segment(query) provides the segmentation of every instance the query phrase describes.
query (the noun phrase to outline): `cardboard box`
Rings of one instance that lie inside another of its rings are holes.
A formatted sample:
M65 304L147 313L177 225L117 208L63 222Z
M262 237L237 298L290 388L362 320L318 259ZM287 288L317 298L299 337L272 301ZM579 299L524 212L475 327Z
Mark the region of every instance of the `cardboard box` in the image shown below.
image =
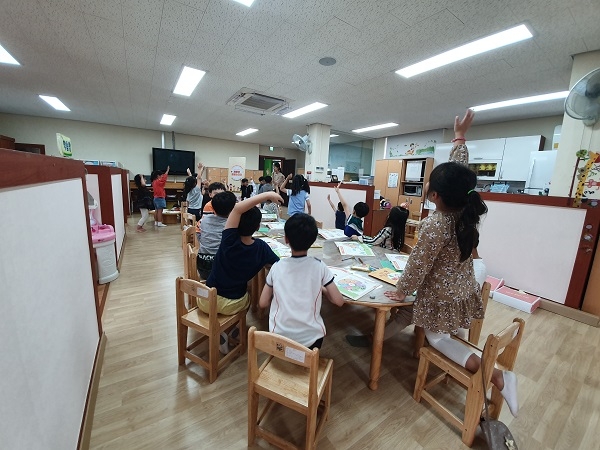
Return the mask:
M532 313L540 305L541 301L540 297L517 290L511 288L503 285L494 292L493 300L515 308L528 313Z

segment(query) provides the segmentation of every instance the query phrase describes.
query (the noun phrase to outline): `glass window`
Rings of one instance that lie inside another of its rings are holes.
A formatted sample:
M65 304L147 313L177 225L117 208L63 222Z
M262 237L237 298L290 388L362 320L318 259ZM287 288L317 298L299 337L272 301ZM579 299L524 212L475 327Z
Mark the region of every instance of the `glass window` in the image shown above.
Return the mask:
M330 132L338 136L330 137L329 150L329 157L328 164L330 169L336 169L339 167L344 167L344 181L358 181L360 175L366 176L371 175L372 167L373 143L375 142L371 139L361 139L356 136L335 131Z

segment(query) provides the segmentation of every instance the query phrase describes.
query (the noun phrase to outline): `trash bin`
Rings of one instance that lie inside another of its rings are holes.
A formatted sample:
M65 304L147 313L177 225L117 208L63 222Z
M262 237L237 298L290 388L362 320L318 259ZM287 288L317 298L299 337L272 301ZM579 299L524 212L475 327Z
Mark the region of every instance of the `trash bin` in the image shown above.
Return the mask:
M96 251L96 255L99 284L104 284L112 281L119 276L116 261L115 244L116 236L112 225L95 225L91 227L93 246Z

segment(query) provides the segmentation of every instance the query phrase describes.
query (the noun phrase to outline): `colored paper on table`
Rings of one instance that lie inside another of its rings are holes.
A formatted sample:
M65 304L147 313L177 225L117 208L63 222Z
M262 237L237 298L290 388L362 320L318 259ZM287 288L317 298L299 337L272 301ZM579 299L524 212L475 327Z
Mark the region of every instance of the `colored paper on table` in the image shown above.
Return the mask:
M405 266L408 261L409 257L408 255L394 254L389 253L385 255L388 259L393 265L396 270L404 270Z
M394 266L390 261L386 259L387 260L381 260L380 263L382 267L382 268L386 268L394 270L396 270Z
M392 285L395 286L402 275L400 272L396 272L394 269L386 268L382 268L369 273L369 276L373 277L380 280Z
M278 221L278 219L277 214L269 213L263 213L262 215L262 219L260 219L264 222Z
M292 252L290 248L288 247L284 247L286 248L278 248L272 249L275 254L280 258L285 258L290 257L292 256Z
M365 244L358 242L334 242L340 252L341 255L358 256L363 256L367 257L371 256L375 256L371 247Z
M334 281L341 294L353 300L357 300L372 291L382 286L375 282L344 269L336 267L329 267L334 276Z
M344 233L344 231L339 229L318 229L318 234L322 237L327 240L338 239L347 237Z
M261 226L258 230L258 232L264 233L268 233L270 229L266 226Z

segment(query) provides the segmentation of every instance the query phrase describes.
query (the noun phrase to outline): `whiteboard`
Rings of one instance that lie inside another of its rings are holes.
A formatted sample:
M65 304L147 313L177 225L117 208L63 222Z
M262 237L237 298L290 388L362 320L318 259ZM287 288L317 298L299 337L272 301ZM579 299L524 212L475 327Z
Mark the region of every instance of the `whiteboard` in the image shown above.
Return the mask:
M503 202L486 201L489 212L483 219L480 229L480 238L479 253L485 262L489 275L504 279L507 285L542 297L564 305L585 219L585 210L575 208L559 207Z
M7 449L76 449L99 336L88 240L88 233L81 178L18 188L0 190L0 202L3 206L3 217L0 223L0 285L3 289L0 304L0 337L2 344L0 355L0 447ZM23 205L32 205L39 220L24 224Z
M311 191L310 195L310 199L312 211L312 216L318 221L323 222L323 228L335 228L335 214L328 202L327 195L329 194L334 205L337 209L338 197L334 189L337 184L331 183L331 187L310 186ZM370 205L371 201L367 201L366 190L352 189L344 189L342 184L340 191L345 200L348 204L351 212L355 204L362 201Z
M117 259L119 259L125 234L125 223L124 210L121 174L111 174L112 196L113 208L115 224L114 228L116 237Z

